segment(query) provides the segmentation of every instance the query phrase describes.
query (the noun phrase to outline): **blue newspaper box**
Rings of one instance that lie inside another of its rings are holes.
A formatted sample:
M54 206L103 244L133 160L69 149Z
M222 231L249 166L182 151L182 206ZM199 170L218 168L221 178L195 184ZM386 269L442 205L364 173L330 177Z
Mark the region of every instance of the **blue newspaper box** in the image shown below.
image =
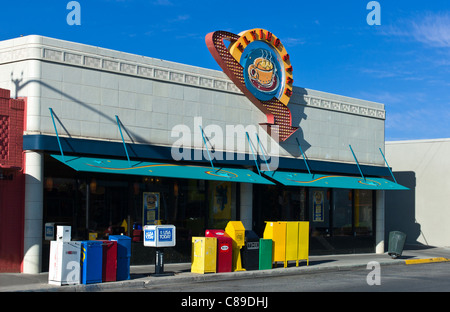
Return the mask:
M81 262L80 260L81 267L81 284L102 283L102 263L103 247L101 241L81 241Z
M130 280L130 269L131 247L131 238L127 236L121 235L110 235L109 238L110 241L117 241L117 272L116 279L117 281L124 280Z

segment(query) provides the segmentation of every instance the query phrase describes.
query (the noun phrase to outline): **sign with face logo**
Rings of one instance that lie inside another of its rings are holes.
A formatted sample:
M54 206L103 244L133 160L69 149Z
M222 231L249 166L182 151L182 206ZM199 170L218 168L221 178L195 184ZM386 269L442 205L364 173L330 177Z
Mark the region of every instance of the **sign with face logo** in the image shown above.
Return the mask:
M235 42L230 45L229 50L231 54L240 64L243 68L243 73L246 87L258 100L267 101L276 98L285 105L287 105L292 94L292 86L293 80L289 54L286 51L280 40L267 30L259 29L253 29L239 34L240 38Z
M246 69L244 72L245 81L247 89L252 90L252 92L258 99L265 100L269 100L273 97L279 97L280 76L280 70L279 65L275 58L277 57L269 50L265 49L254 49L246 57L246 61L243 67Z
M236 35L222 31L217 31L206 35L206 43L211 53L225 73L253 104L266 114L267 120L268 132L273 134L273 129L276 129L278 138L283 142L298 129L292 126L291 112L287 106L292 95L293 78L292 74L293 70L290 61L290 57L282 43L277 37L267 30L256 28ZM224 44L223 39L230 40L228 47Z

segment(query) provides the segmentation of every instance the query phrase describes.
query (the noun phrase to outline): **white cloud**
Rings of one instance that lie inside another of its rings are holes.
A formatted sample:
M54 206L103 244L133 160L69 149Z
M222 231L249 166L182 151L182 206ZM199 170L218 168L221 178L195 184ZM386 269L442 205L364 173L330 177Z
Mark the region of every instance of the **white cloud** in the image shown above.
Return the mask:
M171 1L167 0L158 0L153 2L154 5L167 6L173 6L173 3Z
M295 38L289 37L288 38L284 38L281 40L285 46L291 47L299 45L301 45L305 44L305 40L299 38Z
M428 139L448 137L450 136L450 130L448 126L450 122L450 114L445 107L439 107L433 108L427 107L414 109L405 106L404 110L392 112L388 110L386 114L386 140L409 139Z
M427 13L422 20L414 21L412 24L412 36L418 41L430 46L435 47L450 47L450 11L445 13L433 14Z
M418 16L414 16L407 19L401 19L397 21L396 25L390 25L385 28L383 32L384 35L395 37L404 38L418 42L430 47L446 48L450 47L450 12L444 12L434 13L428 12Z
M186 15L188 14L184 15L178 15L176 18L172 19L169 20L170 23L173 23L185 21L190 19L190 15Z

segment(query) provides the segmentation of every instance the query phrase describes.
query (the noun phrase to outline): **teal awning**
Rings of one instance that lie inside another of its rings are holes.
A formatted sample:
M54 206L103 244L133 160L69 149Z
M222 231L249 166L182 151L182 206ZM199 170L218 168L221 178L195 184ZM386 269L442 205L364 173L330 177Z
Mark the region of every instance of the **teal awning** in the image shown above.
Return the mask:
M273 179L284 185L289 186L319 187L334 188L357 189L384 190L408 190L408 188L385 179L381 178L366 177L365 179L361 177L351 176L327 175L291 172L277 171L267 171L263 174Z
M163 163L136 161L131 161L130 163L126 160L108 159L102 158L70 156L64 155L64 160L61 155L50 155L54 158L69 166L75 170L80 171L104 173L121 174L150 176L176 178L208 180L225 181L249 183L268 184L274 184L274 183L247 169L225 168L219 168L213 169L208 166L198 166L184 165L173 163Z

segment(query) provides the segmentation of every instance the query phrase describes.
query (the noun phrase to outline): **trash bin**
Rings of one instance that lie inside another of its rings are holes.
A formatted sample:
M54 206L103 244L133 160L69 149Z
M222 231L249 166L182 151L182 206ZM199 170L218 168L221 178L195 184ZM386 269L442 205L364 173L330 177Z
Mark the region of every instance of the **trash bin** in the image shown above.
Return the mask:
M261 238L259 242L259 270L264 270L273 268L272 267L272 241L271 239L267 239Z
M87 241L81 241L81 262L80 260L81 267L81 284L102 283L102 263L103 247L101 241Z
M246 229L245 234L245 244L242 250L242 266L247 270L258 270L259 266L259 249L260 247L259 242L259 238L255 232Z
M217 237L192 237L191 270L192 273L199 273L203 274L206 273L216 273L217 244Z
M402 232L398 231L391 231L389 234L389 241L388 254L394 259L402 255L403 249L406 239L406 234Z
M110 241L117 241L117 272L116 279L117 281L124 280L130 280L130 269L131 247L131 238L127 236L123 235L110 235L109 238Z
M217 248L216 271L217 273L230 272L232 271L232 240L230 236L223 230L217 229L208 229L204 232L206 237L217 237Z
M117 273L117 241L102 240L103 253L102 256L102 282L109 282L116 281Z

